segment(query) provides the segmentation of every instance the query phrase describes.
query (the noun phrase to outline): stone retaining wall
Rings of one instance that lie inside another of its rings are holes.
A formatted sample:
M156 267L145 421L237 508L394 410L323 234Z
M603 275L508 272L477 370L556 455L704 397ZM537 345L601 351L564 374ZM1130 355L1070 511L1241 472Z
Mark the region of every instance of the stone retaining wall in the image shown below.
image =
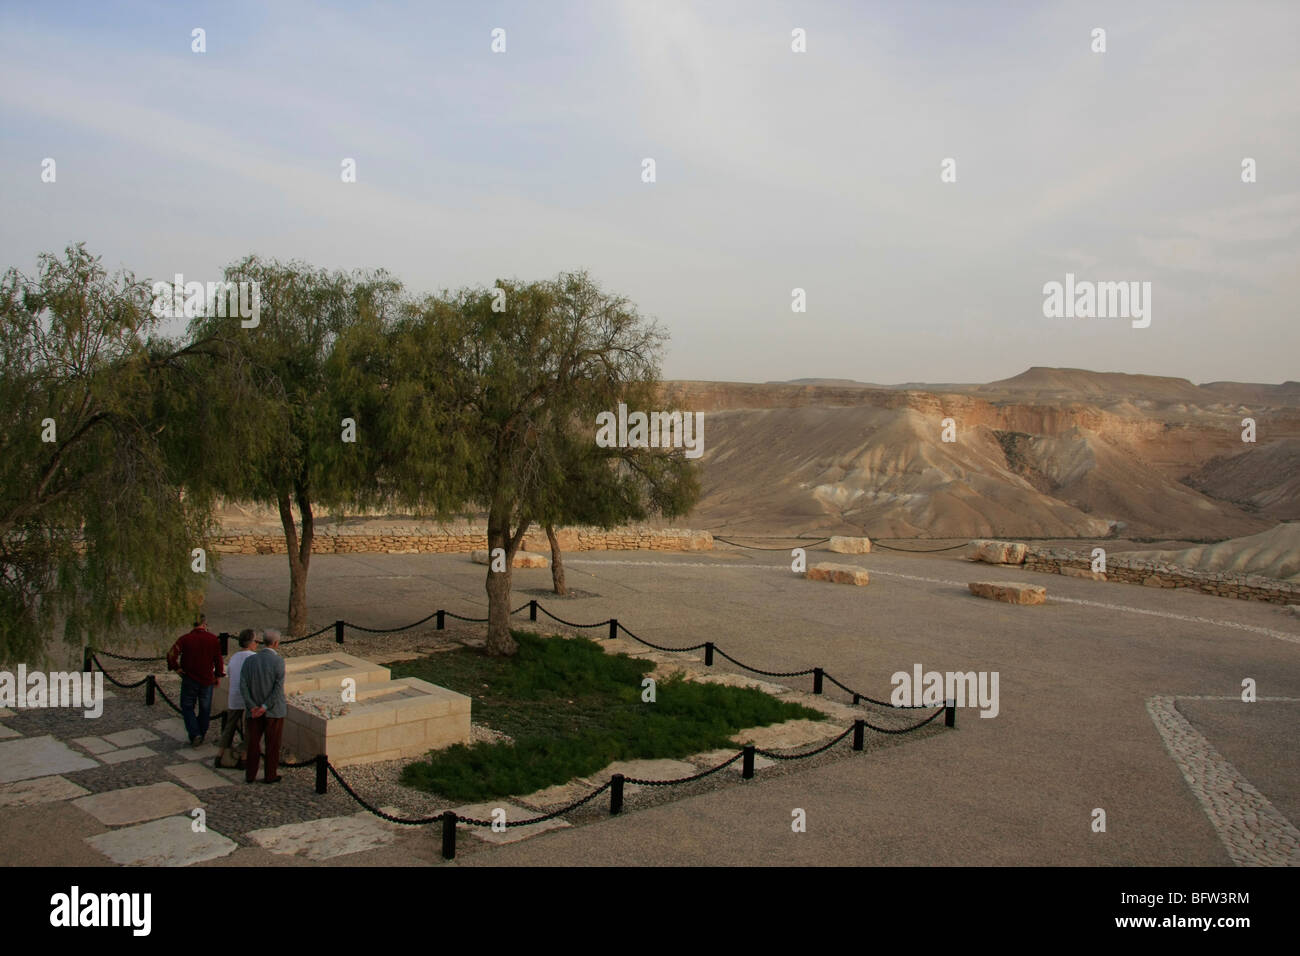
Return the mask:
M1155 562L1124 558L1122 554L1112 555L1107 554L1105 580L1166 588L1190 588L1217 596L1282 604L1300 604L1300 585L1255 575L1245 575L1233 572L1206 572ZM1047 573L1061 574L1063 568L1091 571L1091 554L1059 549L1039 549L1030 547L1027 551L1024 563L1026 569Z
M371 553L462 553L487 547L486 529L462 531L441 531L408 527L317 530L313 538L312 554ZM629 550L690 551L713 550L713 537L707 532L671 529L616 529L612 531L582 528L556 530L562 552L594 550ZM228 528L210 540L209 549L217 553L238 554L285 554L285 537L277 530ZM526 534L521 549L550 555L549 543L544 532Z

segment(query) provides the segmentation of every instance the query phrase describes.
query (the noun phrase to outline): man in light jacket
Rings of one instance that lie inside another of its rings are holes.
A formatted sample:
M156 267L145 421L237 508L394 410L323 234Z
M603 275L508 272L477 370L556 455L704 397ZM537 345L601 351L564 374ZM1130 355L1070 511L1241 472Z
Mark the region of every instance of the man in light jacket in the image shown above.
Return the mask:
M268 784L278 783L281 779L278 770L282 734L287 708L284 690L285 676L285 663L277 651L280 641L280 631L267 628L262 637L262 649L244 662L240 674L240 692L247 710L246 721L248 728L246 763L246 782L255 783L259 764L260 746L265 736L266 766L264 782Z
M225 725L219 741L219 751L214 761L214 766L221 768L227 751L231 749L234 735L237 730L246 741L248 733L245 724L245 706L240 691L240 673L244 662L254 656L256 652L255 644L258 634L252 629L245 629L239 633L238 641L240 650L231 656L227 664L228 683L227 716ZM234 765L243 768L242 760Z

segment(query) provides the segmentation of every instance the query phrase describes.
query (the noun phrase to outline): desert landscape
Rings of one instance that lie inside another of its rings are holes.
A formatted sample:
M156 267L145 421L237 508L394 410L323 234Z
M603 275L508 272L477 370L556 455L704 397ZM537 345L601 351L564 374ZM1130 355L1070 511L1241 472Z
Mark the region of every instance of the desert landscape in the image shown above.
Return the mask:
M466 3L54 5L12 0L0 6L0 596L0 866L19 873L0 902L4 938L191 940L204 917L239 946L439 945L455 916L508 915L507 930L559 924L635 946L649 899L749 935L758 922L857 927L889 946L979 936L994 945L1181 928L1230 947L1255 927L1284 940L1293 923L1284 871L1300 866L1300 187L1300 5L1261 0L1003 4L638 0ZM596 867L615 869L599 902L558 889ZM837 918L847 868L866 893ZM476 868L521 871L478 887Z
M1038 538L1148 538L1215 541L1250 535L1300 517L1300 382L1270 385L1218 382L1198 386L1184 379L1036 367L1009 379L986 384L881 386L810 381L756 385L700 382L667 382L665 392L672 401L708 412L705 492L691 519L696 526L738 534L856 533L885 538L1029 537ZM1244 416L1257 421L1257 443L1240 440ZM941 441L942 419L955 420L956 441Z

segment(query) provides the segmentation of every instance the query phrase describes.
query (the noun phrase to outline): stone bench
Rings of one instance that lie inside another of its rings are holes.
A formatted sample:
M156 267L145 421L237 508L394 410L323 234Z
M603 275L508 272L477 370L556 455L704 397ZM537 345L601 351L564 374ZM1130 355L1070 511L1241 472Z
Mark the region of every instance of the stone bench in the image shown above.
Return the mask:
M970 582L968 586L972 594L978 597L1018 605L1039 605L1046 603L1046 587L1015 582Z
M992 540L979 539L971 541L968 546L974 550L967 555L968 560L994 564L1006 564L1019 565L1024 563L1027 552L1027 544Z
M809 580L823 581L858 586L867 586L869 582L869 575L867 570L851 565L824 562L814 565L805 572L805 577Z
M870 553L871 547L869 538L863 537L831 536L827 547L831 552L849 554L863 554Z

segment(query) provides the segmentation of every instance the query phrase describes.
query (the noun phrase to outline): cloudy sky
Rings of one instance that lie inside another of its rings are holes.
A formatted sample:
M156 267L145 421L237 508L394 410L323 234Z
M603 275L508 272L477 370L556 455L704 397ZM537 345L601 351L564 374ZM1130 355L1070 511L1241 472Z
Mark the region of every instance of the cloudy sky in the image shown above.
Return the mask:
M884 383L990 381L1036 365L1269 382L1300 378L1300 58L1300 3L948 3L576 2L332 4L5 3L0 18L0 262L30 272L38 254L82 240L109 265L151 278L209 279L249 252L340 268L386 267L417 292L584 269L667 326L666 377L746 381L828 376ZM1045 319L1044 282L1078 279L1152 282L1152 324L1137 330L1125 319ZM343 158L356 159L357 183L340 181ZM1242 158L1256 160L1258 182L1242 183ZM955 159L956 183L941 183L941 161ZM807 312L791 312L793 288L806 290ZM193 28L206 30L206 53L191 52ZM807 53L791 51L793 29L806 30ZM56 160L57 182L40 181L45 157ZM493 28L505 29L506 52L491 52ZM655 159L657 182L641 182L645 157ZM1095 27L1106 29L1106 53L1092 52Z

